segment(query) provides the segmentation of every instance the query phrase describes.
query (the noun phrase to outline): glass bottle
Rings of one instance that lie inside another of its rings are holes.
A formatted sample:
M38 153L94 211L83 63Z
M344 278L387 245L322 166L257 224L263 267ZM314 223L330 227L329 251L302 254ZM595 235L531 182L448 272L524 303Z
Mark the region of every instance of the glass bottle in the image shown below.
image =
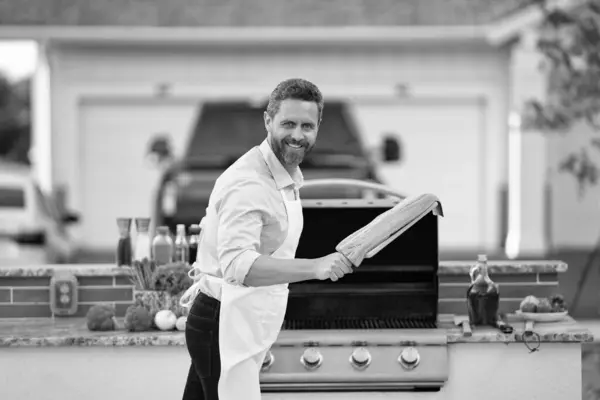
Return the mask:
M487 258L485 255L479 255L477 263L470 273L472 280L471 284L467 291L467 303L470 323L475 326L480 325L487 325L496 326L498 321L499 301L499 286L491 280L488 273Z
M153 240L152 245L152 252L153 258L157 266L168 264L173 262L174 245L170 235L169 228L166 226L161 226L157 228L157 233Z
M186 228L184 224L178 224L176 227L176 236L174 244L175 248L175 255L174 260L175 262L188 263L189 261L189 244L187 238L186 232Z
M150 218L135 218L134 222L136 227L136 237L134 253L134 261L142 261L145 259L151 260L150 251L150 235L149 230L150 222Z
M131 218L117 218L117 224L119 231L120 238L117 245L116 258L116 262L117 266L131 266L133 257L132 250L132 245L130 232L132 220Z
M189 261L191 265L196 261L198 248L199 245L200 227L198 224L193 224L190 226L189 247Z

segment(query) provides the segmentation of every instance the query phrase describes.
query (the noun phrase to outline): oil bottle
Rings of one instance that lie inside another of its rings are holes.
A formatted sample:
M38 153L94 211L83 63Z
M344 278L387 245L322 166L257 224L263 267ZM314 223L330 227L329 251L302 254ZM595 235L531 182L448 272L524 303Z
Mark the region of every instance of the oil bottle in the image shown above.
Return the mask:
M189 247L189 263L192 264L196 261L199 242L200 231L201 231L199 224L193 224L190 226Z
M470 272L472 282L467 291L467 302L470 325L478 326L487 325L496 327L498 323L499 307L500 296L499 295L499 286L490 279L488 272L487 259L486 255L479 255L477 264Z
M189 244L187 238L186 232L186 228L184 224L178 224L176 227L176 237L174 243L174 248L175 252L174 257L174 261L177 263L189 263Z

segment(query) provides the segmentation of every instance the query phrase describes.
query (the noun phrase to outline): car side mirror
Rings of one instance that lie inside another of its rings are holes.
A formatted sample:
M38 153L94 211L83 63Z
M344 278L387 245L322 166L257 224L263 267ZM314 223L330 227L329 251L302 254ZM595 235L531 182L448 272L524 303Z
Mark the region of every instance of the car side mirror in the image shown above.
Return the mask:
M19 233L12 237L13 241L19 244L23 245L27 245L42 246L46 244L46 233L43 231L35 231L37 232Z
M64 214L62 218L62 222L66 224L71 224L78 223L80 220L80 215L76 213L72 212L68 212Z
M394 136L389 135L383 138L382 154L382 159L386 162L396 162L401 160L401 146L399 140Z

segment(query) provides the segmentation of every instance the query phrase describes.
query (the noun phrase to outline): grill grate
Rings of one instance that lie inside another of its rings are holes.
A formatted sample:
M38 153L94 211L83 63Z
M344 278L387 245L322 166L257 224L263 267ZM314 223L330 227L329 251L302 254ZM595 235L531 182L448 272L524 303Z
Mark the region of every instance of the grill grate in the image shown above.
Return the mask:
M283 330L316 330L339 329L363 329L367 330L372 329L433 329L437 328L436 322L426 319L374 318L334 318L330 319L313 319L291 320L285 320L283 326Z

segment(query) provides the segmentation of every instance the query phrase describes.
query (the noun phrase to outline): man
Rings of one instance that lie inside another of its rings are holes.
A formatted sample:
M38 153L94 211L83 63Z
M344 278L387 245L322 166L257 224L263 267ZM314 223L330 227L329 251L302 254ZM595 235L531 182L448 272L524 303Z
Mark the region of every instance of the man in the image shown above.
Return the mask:
M288 298L288 283L314 279L335 281L352 271L351 265L339 252L315 259L295 259L295 253L303 226L303 219L299 193L303 180L299 165L315 144L323 112L323 96L315 85L303 79L290 79L279 84L271 94L264 117L267 139L246 153L222 174L216 182L202 224L202 235L194 268L195 283L182 298L182 305L191 306L186 327L186 342L192 361L182 399L227 400L260 400L259 372L266 353L276 339L282 326Z

